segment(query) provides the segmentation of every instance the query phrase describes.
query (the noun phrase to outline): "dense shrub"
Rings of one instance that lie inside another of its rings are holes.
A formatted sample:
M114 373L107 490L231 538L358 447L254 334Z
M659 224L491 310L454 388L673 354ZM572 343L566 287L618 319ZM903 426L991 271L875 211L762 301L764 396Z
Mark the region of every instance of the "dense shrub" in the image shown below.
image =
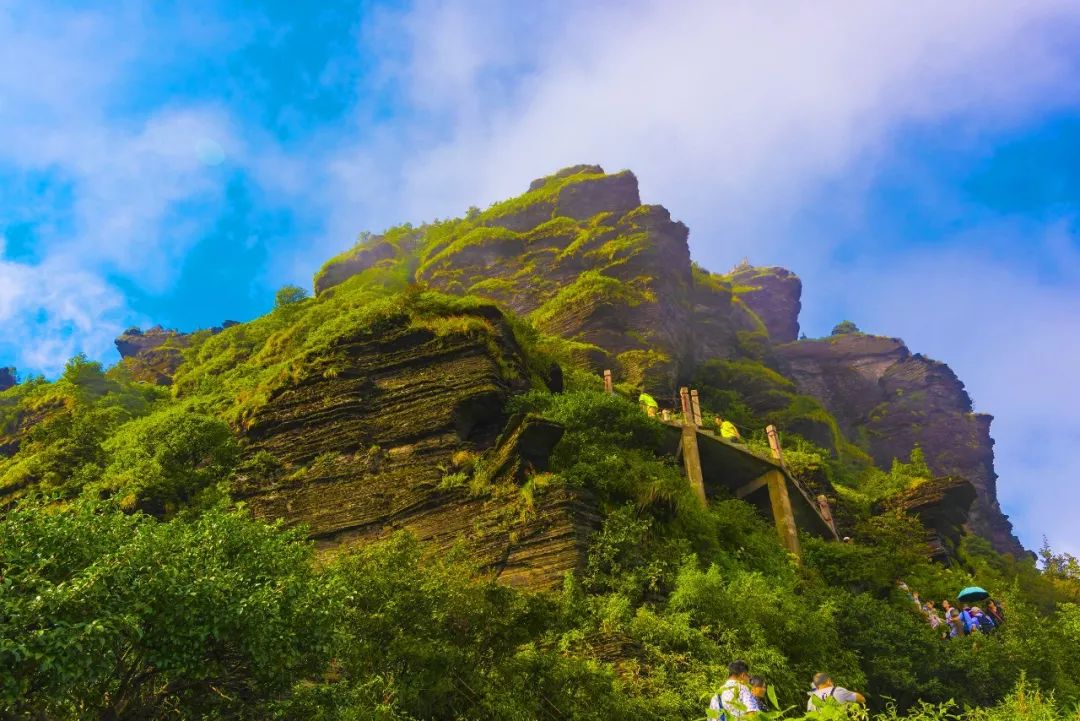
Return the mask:
M247 520L246 514L212 509L195 520L160 523L142 514L127 515L110 506L84 501L60 509L28 502L0 517L0 706L15 718L128 719L229 717L265 718L259 709L301 677L326 667L330 621L336 610L311 564L311 550L297 535Z

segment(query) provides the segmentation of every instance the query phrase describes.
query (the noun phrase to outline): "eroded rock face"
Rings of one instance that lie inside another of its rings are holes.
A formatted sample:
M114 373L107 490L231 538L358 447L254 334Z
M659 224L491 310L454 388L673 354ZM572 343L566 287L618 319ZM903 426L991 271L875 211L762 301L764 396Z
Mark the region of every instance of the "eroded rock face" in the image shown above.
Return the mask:
M969 511L977 497L977 490L969 481L958 478L945 477L930 480L916 487L897 494L878 504L874 511L901 510L918 518L927 530L927 544L933 559L946 563L956 558L956 549L965 530L965 525L969 519Z
M585 539L599 525L597 511L587 496L565 489L534 495L532 509L526 512L518 485L527 469L542 470L563 429L542 419L518 418L506 428L505 403L521 382L507 377L507 367L523 371L521 354L499 310L490 307L476 311L492 324L493 334L457 333L442 336L406 323L347 339L318 360L255 415L246 433L249 457L265 466L261 471L239 479L233 490L258 516L305 524L321 548L332 548L378 538L405 528L427 543L447 550L460 541L466 543L479 563L494 570L504 580L537 588L558 587L565 572L577 569L584 560ZM468 475L482 472L487 481L482 493L471 487ZM478 454L487 451L482 471L469 471Z
M778 348L778 353L787 364L787 373L796 383L801 392L818 398L836 418L846 436L864 439L868 451L879 466L887 469L893 458L907 459L916 444L922 447L931 470L937 475L958 477L970 481L977 493L968 521L975 532L989 539L997 550L1020 556L1024 553L997 501L992 440L989 434L991 416L973 413L971 401L961 382L947 365L913 353L898 339L851 333L793 343Z
M17 380L16 369L12 367L2 367L0 370L0 392L12 387L17 384Z
M315 282L319 293L356 275L370 273L374 282L420 282L447 293L490 298L502 307L530 318L541 330L574 342L574 354L597 371L610 367L619 381L643 385L665 405L675 405L675 389L693 378L708 361L749 359L776 369L796 381L795 393L816 397L835 418L844 437L866 447L877 463L887 469L894 457L907 458L917 442L935 473L969 478L979 494L969 520L971 527L1006 552L1022 551L997 503L989 416L974 414L963 386L946 365L912 354L900 340L853 333L822 340L798 342L801 281L787 269L741 266L724 276L692 266L687 243L688 230L659 205L641 205L636 178L628 171L609 175L596 165L579 165L533 181L526 194L465 218L415 229L407 227L376 236L327 265ZM781 424L826 448L835 448L836 436L827 418L793 412ZM785 393L783 403L795 404L794 393ZM766 404L755 411L782 413Z
M772 343L787 343L797 340L799 333L798 317L801 309L802 284L798 276L786 269L778 267L754 267L745 265L736 268L729 276L738 296L764 323Z
M398 263L412 279L448 293L487 296L517 314L530 316L543 331L581 343L583 355L599 369L611 367L622 381L645 385L660 396L673 395L679 378L688 377L699 357L729 357L736 351L738 330L753 330L759 322L732 295L730 284L719 276L692 270L685 226L660 205L642 205L635 176L628 171L608 175L598 166L574 166L533 182L526 196L496 206L475 218L411 233L376 237L327 266L316 279L317 292L324 292L353 275Z
M134 379L153 383L159 385L169 385L183 360L183 350L190 345L191 333L183 333L157 325L144 331L137 327L129 328L114 341L124 363ZM238 323L227 320L221 325L211 328L210 332L215 334Z
M135 379L168 386L183 359L183 349L189 345L189 335L156 326L144 331L136 327L127 330L115 340L115 344L127 368Z

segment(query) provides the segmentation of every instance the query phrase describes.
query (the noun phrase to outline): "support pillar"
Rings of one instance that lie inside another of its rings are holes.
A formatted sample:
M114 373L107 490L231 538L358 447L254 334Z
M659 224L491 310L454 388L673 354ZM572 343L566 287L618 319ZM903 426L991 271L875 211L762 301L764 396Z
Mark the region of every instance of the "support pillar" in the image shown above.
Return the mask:
M801 559L801 549L798 538L795 520L787 487L787 480L782 470L769 471L768 486L771 506L778 533L782 542L790 553ZM766 430L773 456L779 465L783 468L783 458L777 431L774 425L768 425Z
M695 425L699 427L703 427L701 411L698 392L696 389L690 390L691 407Z
M697 439L697 428L691 423L685 423L682 427L681 445L684 468L691 487L702 506L706 506L707 502L703 480L703 475Z
M778 534L782 543L789 552L801 559L801 549L797 533L797 528L787 489L787 479L780 470L768 471L768 488L772 512Z
M611 394L613 393L613 381L612 374L611 370L604 370L603 376L604 380L604 388L606 393Z

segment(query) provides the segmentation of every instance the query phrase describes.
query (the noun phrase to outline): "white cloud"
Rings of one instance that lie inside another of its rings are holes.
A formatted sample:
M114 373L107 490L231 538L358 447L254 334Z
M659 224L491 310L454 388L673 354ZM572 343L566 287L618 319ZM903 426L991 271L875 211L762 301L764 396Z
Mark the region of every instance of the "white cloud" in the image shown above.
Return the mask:
M13 354L20 359L21 366L51 375L61 371L65 360L81 351L98 358L111 349L113 339L123 330L124 298L95 274L52 261L36 266L0 261L0 327L4 330L0 346L0 354Z
M998 123L1063 100L1077 88L1063 71L1067 48L1055 46L1048 25L1079 18L1075 4L1067 2L966 2L951 3L831 2L813 4L660 2L584 9L569 5L537 44L510 15L480 13L474 4L422 5L399 29L411 51L411 64L400 64L397 80L411 96L427 99L430 116L445 121L452 130L446 140L417 148L409 155L401 205L430 213L452 213L480 198L490 201L519 190L531 178L568 163L599 161L615 168L632 167L641 177L646 195L674 205L675 213L691 222L699 251L725 252L707 233L713 228L758 233L775 225L776 213L795 206L807 186L840 171L859 154L876 151L899 124L991 109ZM512 94L485 79L508 67L530 68ZM501 41L524 37L520 47ZM761 237L775 247L784 240ZM461 107L481 107L463 115Z
M100 357L111 349L113 337L124 319L134 320L121 294L106 278L116 275L143 289L160 292L175 276L178 262L206 228L175 212L184 203L221 203L222 169L207 161L206 144L215 144L225 156L243 162L246 151L224 114L210 106L168 106L120 118L110 114L125 76L138 61L137 44L122 36L139 28L139 18L119 12L91 13L38 12L24 9L0 15L0 168L14 173L47 175L70 187L71 208L35 208L37 264L3 263L0 317L8 350L20 367L53 371L78 350ZM51 222L62 211L69 215L68 223Z

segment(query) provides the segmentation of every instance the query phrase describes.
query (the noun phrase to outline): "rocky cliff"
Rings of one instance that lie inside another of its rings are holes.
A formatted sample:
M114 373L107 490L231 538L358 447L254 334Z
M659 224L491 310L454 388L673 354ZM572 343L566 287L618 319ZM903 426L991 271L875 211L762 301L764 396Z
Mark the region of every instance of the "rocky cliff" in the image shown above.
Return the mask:
M578 358L594 371L612 367L618 379L670 399L678 385L694 378L714 407L746 408L753 423L771 422L837 453L841 441L855 444L886 470L894 458L905 458L920 444L934 473L967 478L978 492L969 523L1001 551L1022 552L997 501L989 416L974 413L964 387L947 366L910 352L900 340L853 333L822 340L798 342L802 281L784 268L759 268L743 263L727 275L713 274L691 263L686 228L659 205L641 205L636 178L628 171L608 175L598 166L581 164L532 182L525 194L464 218L420 227L404 226L366 239L355 248L328 263L316 278L316 292L324 293L358 275L404 283L419 282L450 293L482 296L532 320L541 330L571 342Z
M368 239L356 248L328 263L315 280L316 293L323 293L357 274L378 271L447 292L490 298L512 312L529 318L543 331L569 340L594 369L611 368L626 382L645 385L659 394L673 394L679 378L687 376L700 357L728 357L738 352L740 333L766 333L763 324L735 295L730 280L692 267L685 225L674 220L663 206L641 204L636 177L628 171L608 175L598 166L581 165L532 182L526 194L462 219L416 229L406 226Z
M759 268L744 263L734 269L728 276L736 294L763 322L773 343L786 343L796 340L799 334L798 316L801 309L802 282L797 276L787 269L776 267Z
M169 384L183 360L183 352L190 344L193 333L184 333L169 329L165 329L159 325L144 331L137 327L129 328L120 336L115 339L115 344L124 364L134 379L161 385ZM205 331L196 332L215 334L238 323L234 321L225 321L221 326L217 326Z
M0 367L0 392L12 387L17 384L16 369L11 367Z
M251 418L244 433L250 472L239 474L233 494L245 500L257 515L304 525L323 549L378 538L396 529L407 529L430 546L447 550L464 543L474 560L506 581L536 588L558 587L565 573L583 564L585 540L598 524L597 511L586 494L567 489L523 498L521 488L526 472L545 471L548 455L563 433L559 426L534 418L507 418L503 412L510 393L527 387L525 360L501 312L489 304L455 317L452 326L419 327L404 316L379 325L345 334L281 387Z
M804 340L777 347L786 374L795 381L800 391L819 399L834 416L846 436L856 440L883 469L895 458L906 458L917 444L922 447L931 470L937 475L959 477L970 482L977 491L969 522L973 530L991 541L997 550L1019 555L1024 552L997 500L992 441L989 432L992 416L973 412L971 400L959 379L946 364L910 352L901 340L850 332L817 340Z
M879 512L890 510L900 510L918 518L927 530L926 539L932 558L948 564L954 556L969 517L968 510L977 498L977 490L970 482L959 478L942 477L930 480L893 496L878 504L875 510Z

